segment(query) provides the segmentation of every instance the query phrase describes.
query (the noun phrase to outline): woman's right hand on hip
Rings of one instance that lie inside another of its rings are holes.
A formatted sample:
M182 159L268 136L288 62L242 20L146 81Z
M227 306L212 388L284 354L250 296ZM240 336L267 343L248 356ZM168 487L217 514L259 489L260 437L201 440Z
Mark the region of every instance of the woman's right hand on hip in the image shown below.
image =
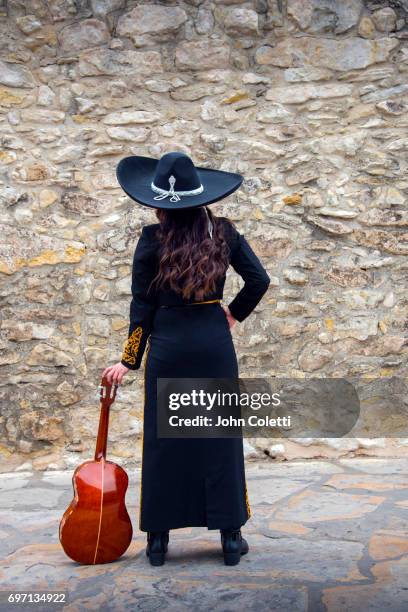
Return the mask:
M233 317L227 305L222 305L222 307L226 315L229 325L230 329L235 325L237 320Z

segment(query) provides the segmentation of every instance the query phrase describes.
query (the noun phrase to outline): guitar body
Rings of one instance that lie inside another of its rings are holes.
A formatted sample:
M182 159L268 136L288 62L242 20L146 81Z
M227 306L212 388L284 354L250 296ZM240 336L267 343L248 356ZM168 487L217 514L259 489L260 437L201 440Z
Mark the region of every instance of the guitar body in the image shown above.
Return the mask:
M124 469L115 463L106 460L106 452L109 416L109 408L116 395L116 385L114 390L104 377L100 386L102 402L97 442L94 460L86 461L76 468L72 478L74 497L61 519L59 529L59 539L65 553L73 560L79 563L88 565L108 563L118 559L127 549L131 542L133 533L131 521L125 505L125 497L128 486L128 477Z

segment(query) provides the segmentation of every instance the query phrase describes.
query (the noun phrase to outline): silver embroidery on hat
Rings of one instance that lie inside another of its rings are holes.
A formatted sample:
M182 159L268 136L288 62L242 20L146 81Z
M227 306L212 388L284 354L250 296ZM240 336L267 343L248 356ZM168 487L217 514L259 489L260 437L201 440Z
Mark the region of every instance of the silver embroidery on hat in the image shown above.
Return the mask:
M172 202L176 202L180 200L181 196L198 195L204 191L203 185L195 189L187 191L175 191L174 187L176 179L172 174L169 178L170 188L169 190L165 190L156 186L152 180L151 185L151 189L160 195L155 196L153 200L161 200L171 195L170 200Z

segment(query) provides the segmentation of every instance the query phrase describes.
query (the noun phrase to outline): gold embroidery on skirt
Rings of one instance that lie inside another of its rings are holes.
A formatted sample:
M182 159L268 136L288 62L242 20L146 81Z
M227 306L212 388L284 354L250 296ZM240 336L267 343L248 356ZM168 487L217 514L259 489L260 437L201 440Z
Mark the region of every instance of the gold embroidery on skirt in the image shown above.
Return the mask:
M124 347L122 358L125 361L130 364L135 364L138 351L143 331L142 327L138 326L132 333L129 337Z
M245 490L246 504L248 516L249 519L251 516L251 510L249 502L248 497L247 487L245 483Z
M144 408L146 401L146 387L147 367L147 363L148 355L150 348L150 337L147 343L147 348L145 356L144 369L144 386L143 391L144 395L143 404L143 421L141 441L142 450L141 463L140 481L139 502L139 528L141 531L142 519L142 491L143 469L144 445Z

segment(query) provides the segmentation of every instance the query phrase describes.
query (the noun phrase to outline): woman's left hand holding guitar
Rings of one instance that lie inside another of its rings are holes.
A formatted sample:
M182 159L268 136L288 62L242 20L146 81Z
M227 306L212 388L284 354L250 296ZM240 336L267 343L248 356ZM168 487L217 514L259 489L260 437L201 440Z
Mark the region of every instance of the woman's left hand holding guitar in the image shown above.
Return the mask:
M108 367L103 371L102 376L106 376L110 383L121 384L123 378L130 370L120 362Z

